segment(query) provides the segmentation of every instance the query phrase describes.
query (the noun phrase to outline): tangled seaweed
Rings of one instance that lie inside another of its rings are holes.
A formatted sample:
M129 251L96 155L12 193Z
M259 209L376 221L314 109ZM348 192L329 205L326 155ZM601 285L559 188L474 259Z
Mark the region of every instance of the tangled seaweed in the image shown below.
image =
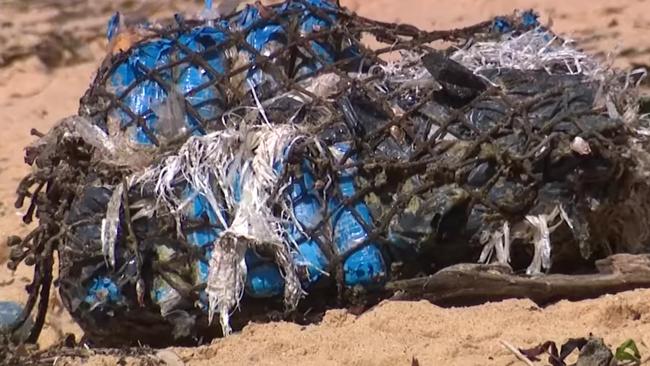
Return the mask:
M19 184L17 208L30 199L24 222L38 218L38 226L28 237L11 239L13 268L23 261L36 269L24 313L16 329L38 308L29 341L37 340L46 314L55 251L59 259L59 289L66 307L96 344L164 344L216 334L210 324L218 313L223 335L253 319L268 319L275 310L300 322L309 318L296 308L364 305L384 296L394 282L430 274L460 262L497 262L533 276L551 272L573 273L592 270L594 261L614 253L636 253L647 250L648 191L641 174L647 157L638 128L635 85L643 75L621 73L572 48L523 13L451 31L423 31L412 26L372 21L326 2L294 0L273 7L254 6L218 20L175 20L174 25L142 27L112 36L116 52L106 58L81 103L78 117L69 117L27 149L26 161L35 170ZM441 51L432 46L436 41L452 45ZM366 37L372 37L380 46L370 47ZM142 94L158 102L143 102Z

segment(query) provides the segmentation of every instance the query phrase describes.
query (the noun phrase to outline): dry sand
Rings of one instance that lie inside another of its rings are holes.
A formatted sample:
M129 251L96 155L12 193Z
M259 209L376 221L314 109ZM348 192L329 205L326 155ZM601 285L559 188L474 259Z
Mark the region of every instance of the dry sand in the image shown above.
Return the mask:
M529 301L516 300L459 309L443 309L424 302L386 302L367 313L358 317L339 311L330 311L322 324L305 327L284 323L247 326L242 333L201 348L172 350L188 365L411 365L414 356L421 365L507 365L519 362L500 345L499 340L506 340L518 346L533 346L548 339L561 342L570 337L582 337L592 333L604 337L607 343L614 346L628 338L636 339L642 353L650 356L650 292L640 290L583 302L563 302L541 310ZM426 29L460 27L520 8L535 8L541 13L543 22L552 19L556 31L575 39L586 49L603 56L616 50L621 52L615 63L622 66L646 63L650 50L650 38L645 35L650 26L650 3L643 0L551 0L547 1L515 0L349 0L342 3L361 14L383 20L407 22ZM31 141L30 128L46 131L59 119L76 112L78 101L90 81L105 46L100 39L87 37L79 55L59 57L50 63L48 57L23 57L0 70L0 238L12 234L25 234L27 230L13 206L15 186L29 168L23 163L23 148ZM119 6L119 2L99 1L73 1L89 4L91 11L73 21L62 21L61 12L41 4L47 1L23 1L23 6L10 5L21 1L0 1L0 65L8 48L2 45L38 42L38 32L62 28L74 30L103 26L110 8ZM41 346L52 345L68 332L79 334L79 330L60 306L55 295L50 314L41 339ZM24 287L28 282L29 268L21 268L13 275L2 265L0 272L0 299L25 301ZM166 1L158 14L186 7L183 1ZM119 360L107 357L94 357L90 365L115 365ZM45 45L43 55L57 54L57 44ZM6 260L6 248L0 247L0 264ZM50 64L64 64L60 67L49 68L42 60ZM132 364L139 364L138 360L126 360ZM187 1L194 9L197 4Z

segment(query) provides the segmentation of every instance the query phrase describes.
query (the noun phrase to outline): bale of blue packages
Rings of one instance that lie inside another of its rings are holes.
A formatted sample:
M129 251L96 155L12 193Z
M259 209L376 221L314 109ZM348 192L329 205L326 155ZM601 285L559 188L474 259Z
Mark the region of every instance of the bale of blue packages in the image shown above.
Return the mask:
M649 206L643 176L645 153L636 101L639 75L610 69L540 25L534 12L520 12L462 29L428 32L407 25L389 24L362 18L327 0L291 0L272 6L253 5L229 15L188 20L178 16L166 24L125 25L118 14L110 20L107 34L112 48L80 104L79 115L68 118L27 149L26 161L36 169L20 185L19 198L32 197L25 221L37 216L40 226L28 237L13 240L13 265L27 258L37 269L29 304L48 302L53 252L59 254L59 291L64 304L92 342L105 345L194 343L201 339L227 334L250 321L283 318L311 322L307 308L317 315L331 306L368 306L387 295L386 282L429 274L457 262L498 262L531 274L589 270L597 259L614 252L638 252L647 249L646 212ZM434 50L429 44L439 40L455 42L448 50ZM367 35L373 36L380 46L368 44Z

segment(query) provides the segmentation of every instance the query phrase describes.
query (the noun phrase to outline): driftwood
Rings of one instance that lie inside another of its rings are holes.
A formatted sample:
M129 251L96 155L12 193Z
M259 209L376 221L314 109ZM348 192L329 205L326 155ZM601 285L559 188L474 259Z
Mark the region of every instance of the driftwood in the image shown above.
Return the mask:
M618 254L596 262L598 274L572 275L555 274L531 277L514 274L509 266L494 264L490 265L474 264L459 264L444 269L430 276L392 282L387 285L387 289L395 292L395 299L405 300L416 299L426 299L434 303L443 305L472 304L509 298L528 298L541 305L562 299L573 300L593 298L603 295L641 288L650 288L650 254L638 255Z

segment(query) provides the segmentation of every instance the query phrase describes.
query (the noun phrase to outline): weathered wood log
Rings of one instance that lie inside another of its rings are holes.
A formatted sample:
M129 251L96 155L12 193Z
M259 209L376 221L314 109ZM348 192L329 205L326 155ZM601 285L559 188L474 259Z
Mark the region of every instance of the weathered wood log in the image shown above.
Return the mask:
M571 275L555 274L532 277L514 274L508 265L460 264L448 267L430 276L387 283L387 289L396 293L394 298L403 300L426 299L437 304L444 305L473 304L510 298L527 298L541 305L562 299L575 300L593 298L608 294L641 288L650 288L650 254L638 255L618 254L599 261L595 264L600 273L584 275Z

